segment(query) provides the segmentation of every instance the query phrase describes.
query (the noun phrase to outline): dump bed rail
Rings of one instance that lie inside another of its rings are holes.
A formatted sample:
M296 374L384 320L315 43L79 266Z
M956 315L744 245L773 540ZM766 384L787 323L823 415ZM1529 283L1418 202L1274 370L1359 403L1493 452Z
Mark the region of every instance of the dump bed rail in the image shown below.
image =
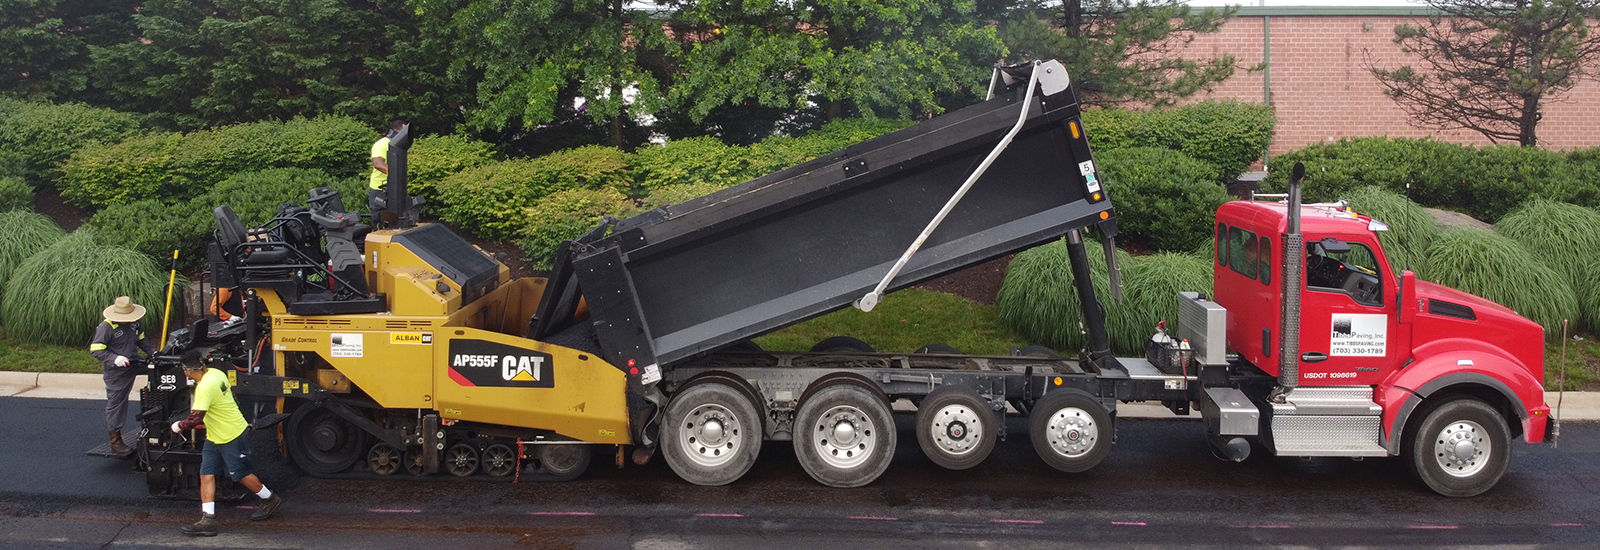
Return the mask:
M712 350L847 306L875 287L967 178L1021 116L1030 70L1042 71L1021 131L893 280L891 291L1055 239L1072 230L1099 223L1103 235L1116 235L1110 203L1100 187L1087 139L1081 128L1079 103L1062 66L1050 61L1005 75L1013 83L989 100L737 186L621 221L604 238L592 233L558 255L551 293L577 286L586 301L603 353L613 364L666 367ZM559 311L542 311L533 337L544 337L565 327L548 321L570 317ZM572 300L546 300L549 308L576 307Z

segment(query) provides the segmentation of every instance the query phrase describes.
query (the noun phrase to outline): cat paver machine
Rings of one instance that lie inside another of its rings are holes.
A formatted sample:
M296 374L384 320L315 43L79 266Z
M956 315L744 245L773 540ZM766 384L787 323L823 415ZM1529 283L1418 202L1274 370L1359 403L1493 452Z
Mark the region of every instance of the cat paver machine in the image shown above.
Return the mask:
M548 277L511 279L507 268L441 224L419 223L404 177L410 129L392 139L383 229L368 227L327 190L314 190L306 207L288 205L262 227L246 228L220 206L213 269L218 284L243 288L252 303L247 332L232 349L217 348L258 426L274 426L293 463L317 476L451 475L562 480L579 477L598 452L643 464L658 453L682 479L705 486L735 482L751 467L764 441L791 440L801 465L817 482L836 487L865 486L885 471L899 443L891 403L902 399L917 406L917 442L934 463L957 471L981 463L1006 432L1005 414L1027 415L1029 439L1043 460L1065 473L1087 470L1105 458L1114 440L1118 402L1155 401L1182 415L1198 409L1217 455L1243 461L1254 447L1283 456L1404 457L1430 488L1447 495L1475 495L1493 486L1505 471L1512 436L1539 443L1553 427L1539 387L1542 330L1500 305L1391 272L1375 236L1382 224L1337 205L1299 205L1298 181L1285 202L1235 201L1218 211L1215 295L1183 294L1176 333L1155 337L1145 358L1116 358L1110 352L1102 305L1091 282L1086 233L1101 241L1115 291L1117 218L1091 150L1070 76L1052 61L997 67L985 101L712 194L599 226L560 247ZM764 352L749 339L844 307L870 310L894 290L1058 239L1068 248L1088 345L1066 358L1034 347L1010 356L967 355L937 345L916 353L879 353L855 338L830 338L807 353ZM161 385L144 401L151 427L140 443L148 457L175 444L162 427L184 390ZM179 459L152 465L151 492L172 495L197 466ZM212 348L220 340L196 333L182 345Z

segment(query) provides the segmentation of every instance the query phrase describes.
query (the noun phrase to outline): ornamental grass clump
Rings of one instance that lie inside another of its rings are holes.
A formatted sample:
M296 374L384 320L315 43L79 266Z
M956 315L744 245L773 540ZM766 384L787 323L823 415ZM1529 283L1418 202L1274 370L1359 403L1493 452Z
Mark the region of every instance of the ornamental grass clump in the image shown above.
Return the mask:
M1600 249L1600 212L1581 206L1544 199L1536 199L1526 203L1499 220L1494 226L1501 234L1515 241L1546 265L1564 275L1579 296L1592 295L1600 284L1594 279L1600 272L1587 271L1590 260ZM1580 319L1572 320L1591 330L1600 330L1600 309L1583 307L1580 303Z
M55 223L45 216L28 211L15 210L0 213L0 305L4 300L6 283L15 270L27 259L63 237L65 233Z
M1147 340L1154 334L1158 321L1165 321L1170 333L1177 335L1178 292L1199 292L1209 297L1212 293L1213 277L1212 264L1209 259L1185 253L1161 253L1153 255L1133 257L1123 270L1123 301L1119 304L1108 295L1100 297L1107 310L1107 327L1113 351L1120 355L1143 356Z
M1472 228L1451 228L1442 232L1427 252L1428 269L1422 278L1494 301L1543 326L1547 340L1559 339L1563 319L1576 319L1579 309L1577 298L1568 278L1546 265L1516 241L1490 231Z
M102 317L102 310L119 296L126 295L147 308L144 324L146 335L159 339L167 273L149 256L132 250L98 244L90 231L80 230L58 240L50 246L25 260L12 274L6 285L6 300L0 306L0 318L4 318L7 332L13 337L26 342L65 345L87 345ZM173 319L174 326L181 325L182 319ZM174 311L182 311L175 302ZM178 285L187 284L180 279Z
M1077 350L1082 348L1086 339L1081 326L1079 302L1075 288L1067 248L1064 241L1056 241L1017 254L1008 268L997 302L1001 320L1007 327L1028 341L1062 350ZM1111 302L1104 255L1097 247L1091 249L1088 255L1095 292L1102 302ZM1117 262L1126 268L1132 258L1119 249Z
M1421 206L1401 195L1375 186L1363 186L1348 192L1345 196L1352 210L1382 222L1389 227L1389 231L1379 232L1378 237L1394 272L1398 275L1402 270L1409 269L1415 272L1425 271L1425 252L1441 231L1434 219Z

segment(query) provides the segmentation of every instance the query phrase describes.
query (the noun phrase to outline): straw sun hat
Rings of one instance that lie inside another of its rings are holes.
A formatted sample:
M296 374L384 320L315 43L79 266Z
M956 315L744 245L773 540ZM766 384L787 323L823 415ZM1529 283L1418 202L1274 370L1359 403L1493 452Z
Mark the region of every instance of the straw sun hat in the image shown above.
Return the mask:
M104 309L103 314L104 318L109 321L119 323L126 323L140 320L146 314L146 307L134 304L130 298L126 296L117 297L113 304Z

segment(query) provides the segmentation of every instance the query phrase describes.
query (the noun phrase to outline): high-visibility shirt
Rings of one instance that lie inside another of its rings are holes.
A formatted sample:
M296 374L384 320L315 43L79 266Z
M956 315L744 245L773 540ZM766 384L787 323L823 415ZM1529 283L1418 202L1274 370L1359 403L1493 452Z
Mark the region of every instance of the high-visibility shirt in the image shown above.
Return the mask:
M387 163L387 156L390 140L387 136L376 141L371 147L371 158L383 158ZM371 171L370 180L369 184L371 189L378 189L387 183L387 175L374 167Z
M143 349L147 355L153 355L158 351L154 342L146 338L140 321L129 323L114 323L105 319L97 328L89 348L91 355L100 360L106 369L115 368L114 361L115 357L120 355L132 359L136 357L137 350Z
M203 422L205 426L207 440L215 444L225 444L236 438L245 431L247 424L234 399L226 374L219 370L207 368L206 372L195 388L192 410L206 412Z

